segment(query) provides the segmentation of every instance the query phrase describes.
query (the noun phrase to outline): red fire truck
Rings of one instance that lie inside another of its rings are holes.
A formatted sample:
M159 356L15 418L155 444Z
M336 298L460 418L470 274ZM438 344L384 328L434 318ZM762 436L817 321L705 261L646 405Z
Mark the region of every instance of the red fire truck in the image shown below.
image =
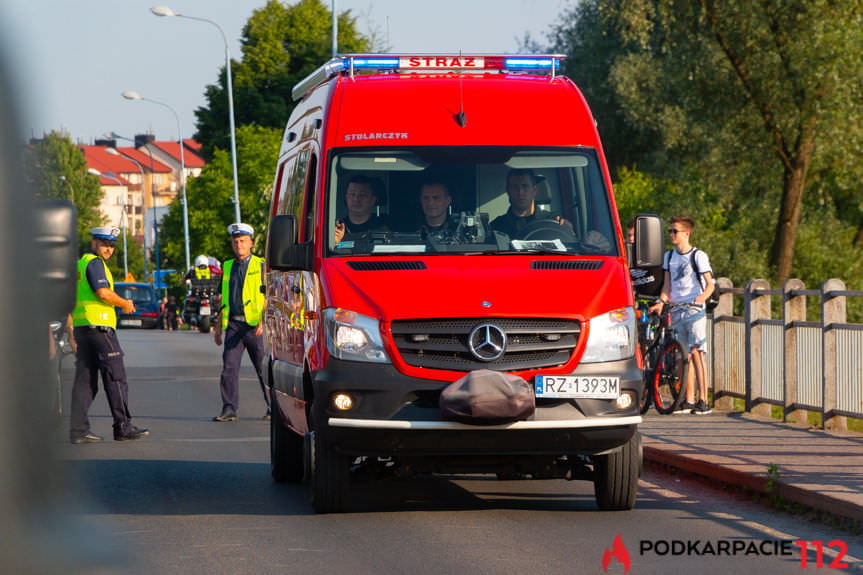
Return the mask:
M637 395L642 387L633 302L625 250L606 161L591 111L574 82L560 74L561 56L433 55L348 55L332 59L295 87L293 95L299 102L286 126L275 176L267 244L266 371L273 398L271 428L272 476L278 481L309 480L313 506L317 512L339 512L350 504L352 485L362 467L401 473L495 473L506 476L592 480L601 509L628 509L634 505L641 460ZM520 378L530 387L534 408L529 416L507 420L453 420L441 410L441 392L455 382L487 372ZM641 264L661 262L661 223L654 217L639 217L637 255Z

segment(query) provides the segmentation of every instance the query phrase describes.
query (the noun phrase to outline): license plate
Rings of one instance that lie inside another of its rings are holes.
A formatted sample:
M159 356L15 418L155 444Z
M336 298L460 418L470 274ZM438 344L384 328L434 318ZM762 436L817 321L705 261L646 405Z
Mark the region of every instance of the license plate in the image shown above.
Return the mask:
M141 327L142 325L142 320L138 319L120 319L120 326Z
M583 398L616 399L620 393L620 384L619 377L573 376L560 376L538 375L535 380L535 396L541 398Z
M205 316L210 315L210 307L207 305L202 305L200 309L200 315Z

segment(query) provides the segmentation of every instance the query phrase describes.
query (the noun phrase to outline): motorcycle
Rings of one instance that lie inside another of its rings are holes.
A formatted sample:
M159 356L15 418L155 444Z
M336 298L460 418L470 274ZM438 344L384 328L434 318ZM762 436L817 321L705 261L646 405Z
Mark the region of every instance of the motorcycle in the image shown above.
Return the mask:
M192 328L197 328L200 333L209 333L213 323L216 319L217 314L213 310L213 304L219 300L220 279L209 279L207 280L189 280L190 290L184 303L183 316L184 321Z

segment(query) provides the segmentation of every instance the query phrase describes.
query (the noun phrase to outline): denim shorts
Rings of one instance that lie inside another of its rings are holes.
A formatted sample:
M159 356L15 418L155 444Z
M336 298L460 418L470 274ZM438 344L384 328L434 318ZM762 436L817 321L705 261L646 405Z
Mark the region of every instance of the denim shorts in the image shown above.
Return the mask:
M673 308L671 314L672 325L675 330L681 342L688 352L694 349L699 351L706 352L706 312L703 306L689 305L680 305Z

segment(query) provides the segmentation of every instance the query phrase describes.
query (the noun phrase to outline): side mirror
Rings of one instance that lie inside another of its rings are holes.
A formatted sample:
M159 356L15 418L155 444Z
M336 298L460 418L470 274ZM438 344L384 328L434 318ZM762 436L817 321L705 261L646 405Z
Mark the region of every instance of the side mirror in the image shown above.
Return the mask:
M270 222L267 241L266 258L267 264L271 269L280 271L297 270L311 271L313 266L313 244L309 242L305 244L296 244L298 226L295 216L290 214L274 216Z
M35 221L36 237L35 242L40 263L38 279L39 284L38 288L44 296L40 299L47 308L49 316L53 318L64 318L74 309L76 294L78 247L77 236L77 210L70 201L52 199L39 201L36 205L34 217Z
M634 262L633 266L639 268L660 266L663 264L664 242L662 231L662 222L658 215L650 214L637 214L635 218L635 242L632 248Z

